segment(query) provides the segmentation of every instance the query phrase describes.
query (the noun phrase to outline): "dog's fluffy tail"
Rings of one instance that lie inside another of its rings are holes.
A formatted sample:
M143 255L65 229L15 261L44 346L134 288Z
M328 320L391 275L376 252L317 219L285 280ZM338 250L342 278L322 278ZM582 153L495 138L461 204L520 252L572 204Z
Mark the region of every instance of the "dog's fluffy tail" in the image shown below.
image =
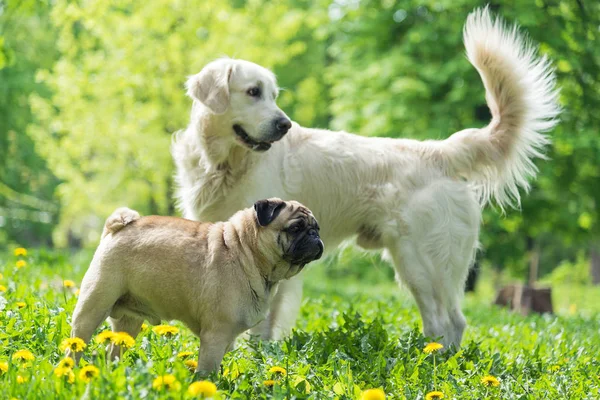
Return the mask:
M114 234L122 229L127 225L140 218L140 214L136 211L125 207L121 207L114 211L107 219L103 230L102 237L103 238L110 234Z
M492 120L488 126L480 129L467 129L454 134L446 140L439 142L434 151L440 157L449 175L465 178L475 186L480 196L482 205L494 199L500 207L520 205L519 187L529 190L528 179L536 175L537 169L532 160L536 157L544 158L543 151L549 140L543 133L555 126L560 109L557 103L558 98L553 71L546 57L537 57L535 49L519 32L517 26L507 27L501 19L492 17L487 7L473 11L468 17L464 29L464 42L469 60L478 71L485 87L487 103L492 115Z

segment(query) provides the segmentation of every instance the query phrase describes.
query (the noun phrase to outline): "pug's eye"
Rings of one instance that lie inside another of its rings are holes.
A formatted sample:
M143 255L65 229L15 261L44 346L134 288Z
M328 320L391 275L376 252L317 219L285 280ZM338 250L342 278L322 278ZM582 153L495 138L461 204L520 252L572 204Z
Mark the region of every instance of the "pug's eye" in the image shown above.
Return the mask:
M261 93L260 90L261 89L257 87L253 87L247 90L247 94L252 97L259 97Z
M291 233L296 233L302 230L304 226L304 224L300 222L300 223L295 224L291 226L286 230Z

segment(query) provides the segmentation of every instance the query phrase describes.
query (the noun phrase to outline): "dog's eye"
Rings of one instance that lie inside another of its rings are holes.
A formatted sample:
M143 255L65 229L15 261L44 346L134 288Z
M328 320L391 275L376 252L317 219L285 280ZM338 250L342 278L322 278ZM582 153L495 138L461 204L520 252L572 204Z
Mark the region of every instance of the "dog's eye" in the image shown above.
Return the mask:
M304 224L301 222L293 225L288 228L288 232L292 233L296 233L300 231L304 228Z
M247 94L252 97L259 97L260 95L260 88L256 87L253 87L247 90Z

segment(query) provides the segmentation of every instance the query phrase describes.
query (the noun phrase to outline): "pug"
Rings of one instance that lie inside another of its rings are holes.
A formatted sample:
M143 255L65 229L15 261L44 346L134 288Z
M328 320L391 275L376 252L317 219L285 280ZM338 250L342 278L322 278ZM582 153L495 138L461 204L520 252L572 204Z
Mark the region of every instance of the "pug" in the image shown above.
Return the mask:
M217 370L225 353L231 348L236 337L265 318L271 298L277 291L278 282L295 276L310 262L321 257L324 247L319 235L319 226L311 211L298 202L272 198L256 202L253 207L238 211L226 222L204 223L180 218L156 216L141 217L137 212L127 208L119 208L107 219L99 246L83 279L80 294L73 315L71 337L81 338L87 343L98 326L108 317L114 332L126 332L135 338L145 320L157 325L162 320L180 320L200 339L201 344L196 372L201 375ZM111 351L112 359L120 354L120 347L113 345ZM77 360L81 354L72 354Z

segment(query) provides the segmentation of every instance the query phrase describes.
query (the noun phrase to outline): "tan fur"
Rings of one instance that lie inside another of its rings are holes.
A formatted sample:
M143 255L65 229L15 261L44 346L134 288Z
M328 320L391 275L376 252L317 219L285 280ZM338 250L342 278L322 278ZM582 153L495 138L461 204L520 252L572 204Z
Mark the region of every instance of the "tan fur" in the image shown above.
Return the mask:
M103 229L102 238L111 233L116 233L130 223L140 218L140 214L135 211L125 207L116 210L107 220Z
M79 337L87 342L103 320L109 317L114 331L126 331L135 338L145 318L156 325L162 320L181 320L202 340L197 371L213 371L218 367L225 352L239 334L258 323L265 318L270 297L277 291L277 282L295 275L304 267L285 260L284 254L293 236L283 231L298 218L305 218L308 228L317 224L309 211L297 202L283 202L278 199L268 199L275 204L283 203L284 207L274 220L264 227L258 224L256 209L250 208L237 212L226 222L204 223L179 218L155 216L141 217L135 211L124 208L116 211L107 221L104 235L81 285L81 291L73 316L72 337ZM121 350L114 346L111 353L114 358Z

